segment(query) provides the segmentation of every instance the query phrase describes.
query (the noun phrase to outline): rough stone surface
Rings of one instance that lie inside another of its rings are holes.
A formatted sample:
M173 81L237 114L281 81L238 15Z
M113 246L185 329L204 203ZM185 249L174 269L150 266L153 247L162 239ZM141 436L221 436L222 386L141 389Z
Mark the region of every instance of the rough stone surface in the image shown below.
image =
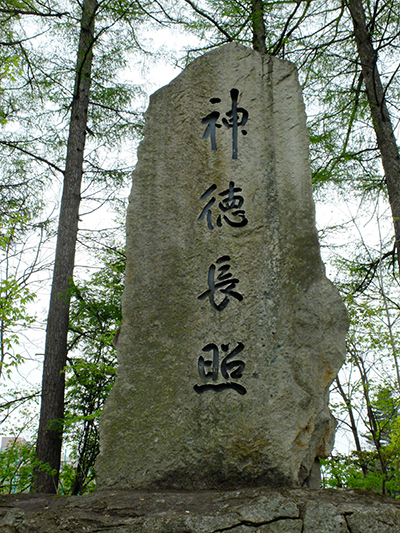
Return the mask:
M304 108L295 66L232 43L198 58L180 76L152 96L146 116L145 137L139 148L127 219L127 258L126 287L123 299L123 322L118 342L119 375L104 412L101 425L101 452L96 466L100 488L171 489L209 489L254 486L297 486L308 478L316 457L328 455L333 441L333 422L328 407L328 389L343 361L347 316L338 293L325 276L315 227ZM237 131L231 125L237 107ZM218 123L212 145L213 120Z
M400 533L400 502L361 491L288 489L272 489L258 488L226 492L212 491L190 492L162 492L154 493L131 491L102 491L79 497L62 497L38 495L26 495L0 496L0 533L202 533L220 533L224 531L241 533Z
M389 533L400 532L399 513L399 509L388 509L383 513L378 509L369 510L361 509L350 514L346 517L349 531L352 533Z
M347 523L345 516L335 504L324 502L312 501L305 504L304 515L304 527L306 531L320 531L320 533L348 533Z

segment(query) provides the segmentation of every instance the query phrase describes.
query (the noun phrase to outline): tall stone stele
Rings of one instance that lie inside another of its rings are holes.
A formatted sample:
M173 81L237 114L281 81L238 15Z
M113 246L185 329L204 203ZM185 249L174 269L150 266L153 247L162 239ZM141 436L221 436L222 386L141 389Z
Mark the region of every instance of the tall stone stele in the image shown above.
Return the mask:
M139 150L127 218L127 264L122 327L118 342L118 376L101 419L101 450L97 464L99 488L168 489L234 488L254 485L295 486L306 482L316 458L328 455L333 442L334 422L328 407L328 389L344 360L347 319L345 308L335 288L325 276L315 228L304 106L295 66L235 44L228 44L196 59L175 80L152 95L146 117L145 135Z

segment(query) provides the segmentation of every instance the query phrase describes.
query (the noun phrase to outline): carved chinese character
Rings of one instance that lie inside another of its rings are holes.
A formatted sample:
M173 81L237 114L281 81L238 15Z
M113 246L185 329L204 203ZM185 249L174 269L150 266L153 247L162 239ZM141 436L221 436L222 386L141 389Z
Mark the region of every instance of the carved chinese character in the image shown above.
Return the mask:
M232 103L231 109L224 114L227 116L222 118L222 124L228 129L232 128L232 158L236 160L238 155L238 132L240 127L243 135L247 135L247 131L243 127L247 122L249 115L248 111L242 107L238 107L238 97L239 93L238 89L233 88L230 92ZM203 139L207 139L210 138L211 144L211 148L213 151L217 150L216 135L216 129L222 127L217 122L220 116L219 111L213 111L202 119L202 124L207 124L207 127L203 135ZM210 101L213 105L221 102L220 98L211 98Z
M206 139L210 137L212 150L215 151L217 150L216 137L216 128L221 128L222 126L216 123L221 113L214 111L202 119L202 124L208 124L203 136L203 139ZM221 102L220 98L213 98L209 101L214 104Z
M239 187L235 187L235 182L230 181L228 189L220 193L219 196L223 197L219 203L214 207L219 209L224 215L219 214L216 218L216 225L221 228L222 224L222 219L231 227L244 227L249 222L245 216L245 210L241 208L244 202L244 198L239 193L243 190ZM201 195L200 199L203 201L208 199L207 203L200 214L198 218L199 221L206 219L208 228L212 230L214 229L212 221L212 208L216 202L215 196L211 196L217 187L214 183L206 192Z
M230 388L243 395L247 392L243 386L230 380L236 380L241 378L246 364L241 359L234 359L244 348L244 343L238 342L235 348L229 352L229 344L221 344L222 353L226 353L220 364L220 355L218 346L214 343L210 343L203 347L202 352L212 352L212 360L205 359L201 354L198 360L198 371L200 378L203 383L200 385L195 385L194 389L197 393L201 393L207 390L212 390L219 391ZM225 382L220 383L216 383L219 378L219 370Z
M229 302L231 296L239 301L243 301L243 296L239 293L235 291L236 286L239 282L238 278L233 278L231 273L229 272L230 266L229 264L224 264L231 260L229 256L221 256L216 262L217 265L222 265L217 269L216 264L212 264L209 269L208 276L208 283L209 289L197 297L200 301L209 298L210 303L213 308L219 311L225 309ZM222 299L220 294L224 295ZM219 298L219 303L216 302Z

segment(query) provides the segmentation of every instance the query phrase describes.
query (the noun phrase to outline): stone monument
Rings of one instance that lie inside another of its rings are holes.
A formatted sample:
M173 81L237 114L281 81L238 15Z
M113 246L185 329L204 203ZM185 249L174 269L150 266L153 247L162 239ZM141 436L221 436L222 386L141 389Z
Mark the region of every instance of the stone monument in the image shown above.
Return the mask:
M227 489L250 486L301 486L307 481L316 458L327 456L333 443L334 422L328 407L328 389L344 360L347 314L338 293L325 276L315 228L304 105L294 65L232 43L197 58L175 80L152 95L146 117L145 136L139 148L127 218L127 264L122 327L118 342L119 373L101 419L101 450L97 463L99 488L168 489Z

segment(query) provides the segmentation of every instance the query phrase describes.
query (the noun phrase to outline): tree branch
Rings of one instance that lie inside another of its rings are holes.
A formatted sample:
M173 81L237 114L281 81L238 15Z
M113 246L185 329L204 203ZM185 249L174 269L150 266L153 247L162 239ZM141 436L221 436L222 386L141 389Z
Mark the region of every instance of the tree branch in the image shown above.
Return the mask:
M42 17L50 17L61 18L65 16L69 15L69 12L53 13L51 12L45 13L34 10L30 10L8 9L0 8L0 14L6 14L15 16L22 15L28 15Z
M184 0L186 3L190 5L195 12L210 22L226 37L228 42L232 42L233 41L233 37L213 18L210 15L199 8L190 0Z
M4 141L0 140L0 145L2 145L19 151L29 156L38 161L42 162L46 164L50 167L56 170L62 174L64 174L64 170L60 169L58 166L44 158L27 150L26 149L19 146L18 145L8 141Z

